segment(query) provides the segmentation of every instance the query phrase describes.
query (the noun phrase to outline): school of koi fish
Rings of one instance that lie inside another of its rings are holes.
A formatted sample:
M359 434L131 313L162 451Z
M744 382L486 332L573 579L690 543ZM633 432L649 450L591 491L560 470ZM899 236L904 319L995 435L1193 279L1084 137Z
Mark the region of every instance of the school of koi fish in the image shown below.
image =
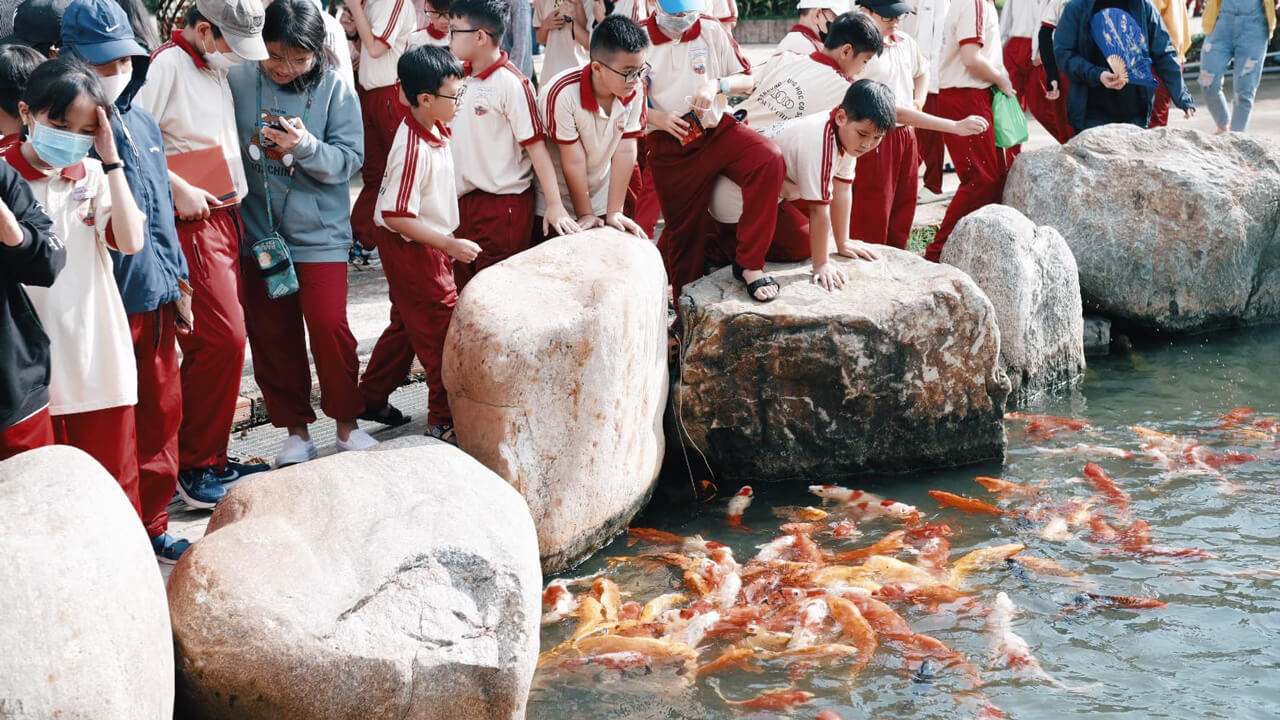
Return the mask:
M630 527L627 540L636 555L609 558L603 570L583 577L554 579L545 588L543 625L564 639L540 654L536 684L655 683L670 690L705 685L733 712L761 711L836 720L838 712L805 710L833 681L852 685L873 660L900 668L913 681L940 679L952 691L956 717L1006 718L982 690L992 676L1011 675L1069 692L1089 689L1063 685L1041 666L1033 647L1013 629L1020 609L995 583L1011 575L1023 581L1046 580L1073 587L1074 599L1059 612L1105 623L1104 611L1158 612L1168 606L1161 599L1108 593L1067 564L1027 549L1026 541L984 545L953 559L951 538L962 532L957 514L989 517L1002 531L1042 546L1083 540L1099 556L1123 556L1175 564L1215 558L1203 549L1162 545L1148 522L1134 516L1129 491L1099 464L1129 462L1157 470L1163 484L1183 476L1209 478L1223 494L1242 489L1225 474L1232 467L1277 456L1279 424L1246 408L1235 408L1198 433L1176 436L1137 426L1130 428L1137 450L1078 442L1057 447L1041 446L1089 435L1089 423L1072 418L1015 413L1005 415L1042 454L1078 456L1081 476L1057 482L1019 483L995 477L977 476L972 496L939 490L927 491L938 507L919 507L835 484L809 486L814 504L771 508L780 532L771 538L743 523L755 492L746 485L729 498L725 524L731 532L760 537L754 556L739 559L727 544L645 527ZM945 614L970 623L987 635L988 656L970 657L908 622ZM734 698L722 693L718 678L740 673L779 680L774 686L749 697ZM1232 446L1257 447L1256 453L1216 452L1199 441L1202 433L1230 439Z

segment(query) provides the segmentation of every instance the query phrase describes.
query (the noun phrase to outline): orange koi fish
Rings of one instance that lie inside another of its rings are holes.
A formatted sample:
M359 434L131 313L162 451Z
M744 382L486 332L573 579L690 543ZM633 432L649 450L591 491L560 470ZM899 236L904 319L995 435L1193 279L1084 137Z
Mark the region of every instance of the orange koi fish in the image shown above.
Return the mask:
M722 700L732 706L750 709L771 710L784 710L799 705L807 704L815 698L815 694L805 691L793 691L789 689L767 691L756 697L743 701L736 701L730 700L721 695Z
M1011 495L1030 497L1036 497L1042 494L1043 489L1025 486L998 478L982 476L978 476L973 479L988 491L1002 496Z
M754 673L760 673L764 670L750 663L756 652L754 648L744 647L734 647L726 651L716 659L699 666L696 671L697 677L719 673L734 669L738 669Z
M830 596L826 598L831 615L841 627L844 639L846 637L859 652L851 674L856 674L870 662L876 651L878 644L875 630L853 602L843 597Z
M1018 554L1006 560L1006 562L1013 562L1039 574L1064 577L1075 577L1079 574L1065 568L1056 561L1048 558Z
M1082 602L1089 604L1098 609L1128 609L1132 610L1143 609L1162 609L1168 607L1167 603L1151 598L1116 595L1100 595L1086 592L1082 595L1083 600L1078 601L1077 606Z
M1057 416L1030 414L1013 412L1004 414L1006 418L1027 423L1027 429L1028 435L1034 438L1045 439L1064 431L1077 431L1087 429L1091 427L1087 421Z
M1111 478L1100 466L1090 461L1085 466L1083 474L1086 480L1090 482L1116 509L1120 519L1127 520L1130 512L1130 498Z
M953 507L967 513L986 513L996 515L1005 515L1006 511L986 502L940 490L929 490L928 494L944 507Z
M849 538L858 535L859 531L856 524L848 520L843 520L831 526L831 533L834 537L841 538Z
M842 564L849 564L864 561L869 558L878 555L892 556L905 548L905 532L901 530L896 530L887 534L878 541L869 546L853 550L837 553L832 557L831 562Z

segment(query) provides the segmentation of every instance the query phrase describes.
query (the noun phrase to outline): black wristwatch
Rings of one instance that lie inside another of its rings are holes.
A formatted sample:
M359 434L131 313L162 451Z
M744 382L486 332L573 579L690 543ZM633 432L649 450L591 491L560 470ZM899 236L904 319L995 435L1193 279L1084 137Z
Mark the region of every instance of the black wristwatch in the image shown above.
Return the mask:
M104 173L108 173L114 170L124 168L124 163L121 161L110 163L104 163L102 166Z

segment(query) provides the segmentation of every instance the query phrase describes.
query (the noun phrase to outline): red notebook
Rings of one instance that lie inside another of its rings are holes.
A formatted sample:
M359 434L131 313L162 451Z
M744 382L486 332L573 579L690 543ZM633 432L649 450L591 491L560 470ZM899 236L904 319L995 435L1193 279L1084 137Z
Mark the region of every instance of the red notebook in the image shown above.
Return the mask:
M220 204L236 199L237 192L221 147L213 146L207 148L166 156L168 168L192 186L203 189L218 198Z

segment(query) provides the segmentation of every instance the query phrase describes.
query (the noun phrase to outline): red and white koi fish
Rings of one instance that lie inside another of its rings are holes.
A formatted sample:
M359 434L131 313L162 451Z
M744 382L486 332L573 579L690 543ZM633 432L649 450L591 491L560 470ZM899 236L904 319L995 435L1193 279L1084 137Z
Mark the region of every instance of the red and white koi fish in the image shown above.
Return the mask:
M1029 414L1014 412L1004 414L1008 419L1027 423L1027 432L1030 437L1041 439L1046 439L1064 431L1077 431L1087 429L1091 427L1087 421L1057 416Z
M745 511L751 504L753 497L753 491L750 485L745 485L728 501L727 522L730 527L741 529L745 529L742 524L742 517Z
M1016 608L1005 592L998 592L988 617L987 628L990 635L990 646L993 655L1001 659L1016 673L1041 680L1055 686L1060 684L1046 673L1032 653L1028 643L1012 630L1012 621L1016 613Z
M914 506L890 500L875 494L834 485L810 485L808 491L828 502L836 502L841 504L843 509L859 512L863 520L869 520L878 517L889 517L913 525L919 522L919 512Z
M1135 459L1135 454L1131 451L1115 447L1080 443L1072 446L1060 448L1044 448L1040 447L1034 448L1041 453L1051 455L1062 455L1069 454L1113 458L1127 460Z
M567 581L563 579L550 581L542 596L543 606L549 610L542 617L541 624L546 625L553 624L567 617L577 610L581 600L566 588Z

